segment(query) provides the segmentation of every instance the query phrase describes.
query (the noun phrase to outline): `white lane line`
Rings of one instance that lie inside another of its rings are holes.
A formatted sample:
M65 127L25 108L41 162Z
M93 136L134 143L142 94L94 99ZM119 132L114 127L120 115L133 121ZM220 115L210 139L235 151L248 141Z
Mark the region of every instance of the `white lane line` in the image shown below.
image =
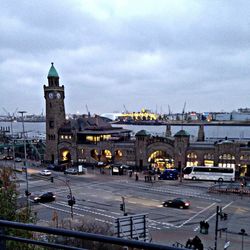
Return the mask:
M116 217L109 215L99 212L92 211L94 210L92 209L81 208L76 205L75 207L74 205L74 210L78 210L86 212L97 215L110 218L112 219L116 219L114 218ZM63 202L56 202L56 204L63 206L67 206L67 204Z
M66 210L51 206L52 205L40 204L48 208L52 209L66 213L72 214L71 213L71 211ZM74 215L77 215L83 217L85 216L82 214L77 213L73 212Z
M209 209L216 204L215 202L213 203L209 206L200 211L193 216L191 217L180 225L175 227L178 228L179 228L183 226L199 215Z
M204 221L207 222L213 218L215 215L216 217L216 213L212 214L209 218ZM229 206L233 203L233 201L229 203L225 206L221 208L223 209L221 210L223 210ZM198 227L194 228L194 231L196 231L201 227L197 226Z

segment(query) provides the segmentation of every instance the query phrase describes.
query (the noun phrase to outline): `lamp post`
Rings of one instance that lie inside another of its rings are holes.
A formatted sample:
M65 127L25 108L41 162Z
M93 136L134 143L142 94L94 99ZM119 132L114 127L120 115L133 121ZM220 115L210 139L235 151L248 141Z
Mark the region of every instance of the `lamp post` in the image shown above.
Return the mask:
M240 229L242 230L238 233L241 235L242 235L242 248L240 249L244 250L244 236L247 236L247 232L246 234L245 229Z
M72 194L72 191L69 183L70 183L69 179L66 178L66 180L63 180L57 177L56 180L58 180L64 183L68 187L69 191L69 195L67 196L68 200L68 204L71 208L71 219L73 219L73 207L76 202L75 203L75 198ZM51 177L51 181L53 184L54 180L55 177Z
M13 169L16 170L15 155L15 145L13 144L15 144L14 140L13 131L13 123L12 125L13 121L13 118L15 117L11 117L11 130L12 144L12 148L13 162Z
M26 189L25 193L27 197L27 209L29 206L29 193L30 195L29 190L28 179L27 162L26 144L26 139L24 127L24 114L28 112L25 111L18 111L18 113L20 113L22 117L22 131L23 129L22 136L24 144L24 166L26 177Z

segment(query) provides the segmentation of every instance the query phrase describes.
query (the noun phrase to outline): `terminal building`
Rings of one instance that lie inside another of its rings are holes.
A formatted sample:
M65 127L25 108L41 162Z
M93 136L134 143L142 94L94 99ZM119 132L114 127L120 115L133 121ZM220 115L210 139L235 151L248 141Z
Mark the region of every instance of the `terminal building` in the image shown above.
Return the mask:
M234 168L238 174L245 175L250 175L250 143L243 141L239 141L227 139L211 142L205 141L204 126L200 125L196 142L190 140L190 136L185 130L181 130L172 136L171 131L171 127L167 124L166 129L165 136L154 136L144 130L139 131L135 136L131 136L132 131L119 127L115 127L98 116L84 115L75 119L66 120L64 103L65 95L64 85L60 85L58 74L52 62L48 75L48 84L44 86L44 94L46 106L46 148L44 160L49 163L93 164L97 164L98 162L120 164L125 164L133 167L138 170L153 168L158 168L162 170L166 168L175 168L179 169L188 166L215 166L229 168Z

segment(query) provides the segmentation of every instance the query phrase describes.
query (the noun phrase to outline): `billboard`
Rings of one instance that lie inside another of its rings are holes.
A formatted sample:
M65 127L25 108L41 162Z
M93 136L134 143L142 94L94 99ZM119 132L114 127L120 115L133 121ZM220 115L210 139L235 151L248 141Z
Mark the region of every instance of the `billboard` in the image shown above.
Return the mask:
M136 215L130 215L116 218L115 221L115 232L116 236L122 238L138 240L145 241L145 242L149 241L148 234L148 214L138 214Z

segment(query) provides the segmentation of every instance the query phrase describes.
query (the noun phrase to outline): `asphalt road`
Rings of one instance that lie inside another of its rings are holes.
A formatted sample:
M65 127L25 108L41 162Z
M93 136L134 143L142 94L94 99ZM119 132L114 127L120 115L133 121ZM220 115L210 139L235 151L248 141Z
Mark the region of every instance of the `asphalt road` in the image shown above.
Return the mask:
M216 206L222 207L224 212L228 214L228 219L225 221L220 219L218 228L227 228L228 233L218 233L218 249L222 249L226 241L230 241L230 246L228 249L238 250L242 249L242 240L244 249L250 249L250 208L249 203L250 197L233 194L213 194L207 192L209 186L213 184L209 182L177 181L157 181L153 183L144 182L144 177L140 174L139 181L135 181L134 177L130 178L127 176L112 176L108 174L102 175L98 171L88 170L88 174L78 176L68 175L58 172L53 172L54 182L50 183L50 177L43 177L38 174L39 169L29 169L29 179L28 177L29 190L32 194L30 198L37 193L48 191L53 191L56 195L56 201L44 204L31 204L41 223L49 225L53 225L53 220L56 213L59 222L66 218L70 218L72 214L66 198L69 194L69 188L66 184L67 181L76 200L76 203L73 208L73 218L77 221L85 220L108 225L112 228L117 217L122 217L123 213L120 209L120 205L122 201L121 197L125 197L126 212L130 215L135 214L148 214L148 224L149 234L153 242L163 243L170 245L176 242L185 244L188 238L193 238L196 234L200 237L206 249L213 248L215 243L215 228ZM168 199L176 198L181 197L188 199L191 203L190 209L178 209L166 207L162 207L162 202ZM199 229L199 224L201 220L207 220L210 226L208 235L200 234ZM25 174L18 175L21 194L20 199L26 199L23 195L26 188L26 183ZM243 227L248 235L243 237L238 234Z

